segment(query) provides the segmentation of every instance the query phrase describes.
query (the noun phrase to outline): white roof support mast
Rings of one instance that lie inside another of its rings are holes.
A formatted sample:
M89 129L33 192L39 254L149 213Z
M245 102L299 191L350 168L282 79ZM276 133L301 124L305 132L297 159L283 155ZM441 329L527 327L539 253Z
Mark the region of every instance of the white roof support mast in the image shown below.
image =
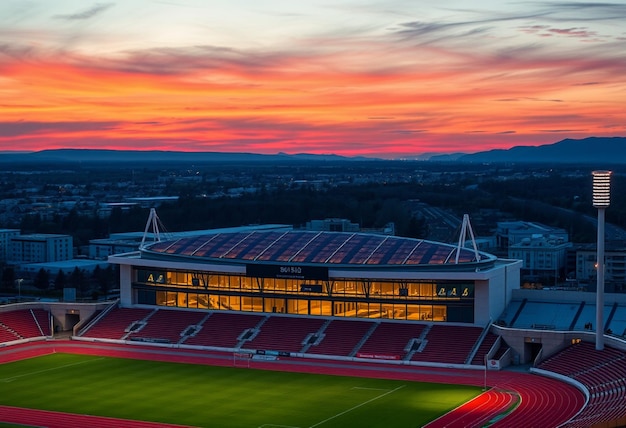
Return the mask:
M150 228L152 228L153 242L159 242L161 241L159 225L161 223L155 208L151 208L145 228L141 243L139 247L142 250L145 246L146 239Z
M469 230L469 232L475 255L475 260L480 262L480 254L479 254L475 238L470 222L468 214L464 214L462 224L461 231L459 237L456 255L455 264L459 263L460 250L464 247L464 244L467 239L467 234Z

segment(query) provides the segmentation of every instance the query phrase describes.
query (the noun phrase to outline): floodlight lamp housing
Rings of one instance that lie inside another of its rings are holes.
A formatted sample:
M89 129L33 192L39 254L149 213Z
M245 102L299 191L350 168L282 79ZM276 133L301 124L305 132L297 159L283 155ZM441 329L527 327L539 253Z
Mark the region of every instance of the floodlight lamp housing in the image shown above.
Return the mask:
M610 204L610 181L611 171L592 171L593 179L593 206L596 208L607 208Z

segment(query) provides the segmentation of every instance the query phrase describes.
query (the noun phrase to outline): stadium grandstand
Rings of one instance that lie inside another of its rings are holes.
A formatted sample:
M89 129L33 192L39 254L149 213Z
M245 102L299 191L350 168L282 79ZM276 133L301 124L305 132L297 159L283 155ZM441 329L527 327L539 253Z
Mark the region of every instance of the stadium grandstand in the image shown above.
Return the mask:
M120 298L114 302L86 303L32 303L0 306L0 348L36 340L54 344L55 332L70 331L73 346L115 345L135 349L147 346L179 352L216 352L259 360L328 361L343 364L396 368L429 367L432 376L444 370L466 371L468 377L484 374L485 386L491 381L515 390L523 402L516 410L502 414L492 426L618 426L626 424L626 343L623 329L626 316L626 301L607 295L606 306L606 349L593 350L593 296L589 293L556 292L519 289L521 261L503 259L471 248L417 239L353 232L322 232L247 228L158 240L141 246L138 251L110 256L108 262L120 265ZM512 373L528 368L539 379L553 378L560 384L574 387L584 399L568 398L574 409L560 419L537 419L537 409L553 395L554 383L515 384Z

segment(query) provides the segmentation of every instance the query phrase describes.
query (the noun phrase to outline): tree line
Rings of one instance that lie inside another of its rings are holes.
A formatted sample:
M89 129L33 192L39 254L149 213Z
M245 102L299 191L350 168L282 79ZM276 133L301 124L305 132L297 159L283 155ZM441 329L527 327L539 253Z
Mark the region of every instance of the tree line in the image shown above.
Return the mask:
M345 218L365 228L380 228L389 222L394 222L397 236L424 238L428 237L428 225L418 213L412 212L407 201L418 200L434 206L451 210L460 217L467 212L471 217L487 207L519 220L535 221L567 230L574 242L594 242L595 226L583 216L595 216L595 211L591 202L591 179L555 176L503 181L486 179L478 184L465 180L442 184L399 183L383 184L378 183L348 184L320 189L309 186L295 188L281 187L270 190L266 188L238 197L225 196L217 198L200 197L196 188L182 190L177 201L165 203L158 207L159 216L168 231L195 230L267 223L287 224L299 227L314 219ZM73 235L76 246L87 245L90 239L107 237L111 233L143 230L150 210L136 206L129 209L114 208L109 218L100 218L95 214L80 214L74 208L67 216L45 221L36 215L24 216L21 226L23 233L61 233ZM607 221L626 229L626 201L619 197L626 186L625 179L617 174L612 181L612 192L615 196L606 214Z
M77 267L69 274L66 274L63 270L59 270L55 275L51 275L48 271L42 268L36 274L32 280L32 285L38 290L45 294L50 291L56 291L57 296L65 287L77 289L78 297L83 298L88 297L96 300L99 296L107 296L111 290L119 288L119 270L117 266L109 265L105 268L98 266L90 274ZM12 292L17 291L20 286L18 282L24 279L18 278L14 269L11 265L2 267L1 284L1 289Z

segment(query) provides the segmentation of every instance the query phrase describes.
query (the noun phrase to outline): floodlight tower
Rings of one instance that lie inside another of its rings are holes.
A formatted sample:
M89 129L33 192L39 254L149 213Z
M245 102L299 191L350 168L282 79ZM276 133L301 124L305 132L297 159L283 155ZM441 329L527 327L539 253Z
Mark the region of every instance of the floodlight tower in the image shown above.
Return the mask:
M610 181L611 171L593 171L593 206L598 209L597 244L597 281L596 304L596 350L604 350L604 328L603 321L604 289L605 283L604 279L605 267L604 253L605 247L605 210L610 204Z

